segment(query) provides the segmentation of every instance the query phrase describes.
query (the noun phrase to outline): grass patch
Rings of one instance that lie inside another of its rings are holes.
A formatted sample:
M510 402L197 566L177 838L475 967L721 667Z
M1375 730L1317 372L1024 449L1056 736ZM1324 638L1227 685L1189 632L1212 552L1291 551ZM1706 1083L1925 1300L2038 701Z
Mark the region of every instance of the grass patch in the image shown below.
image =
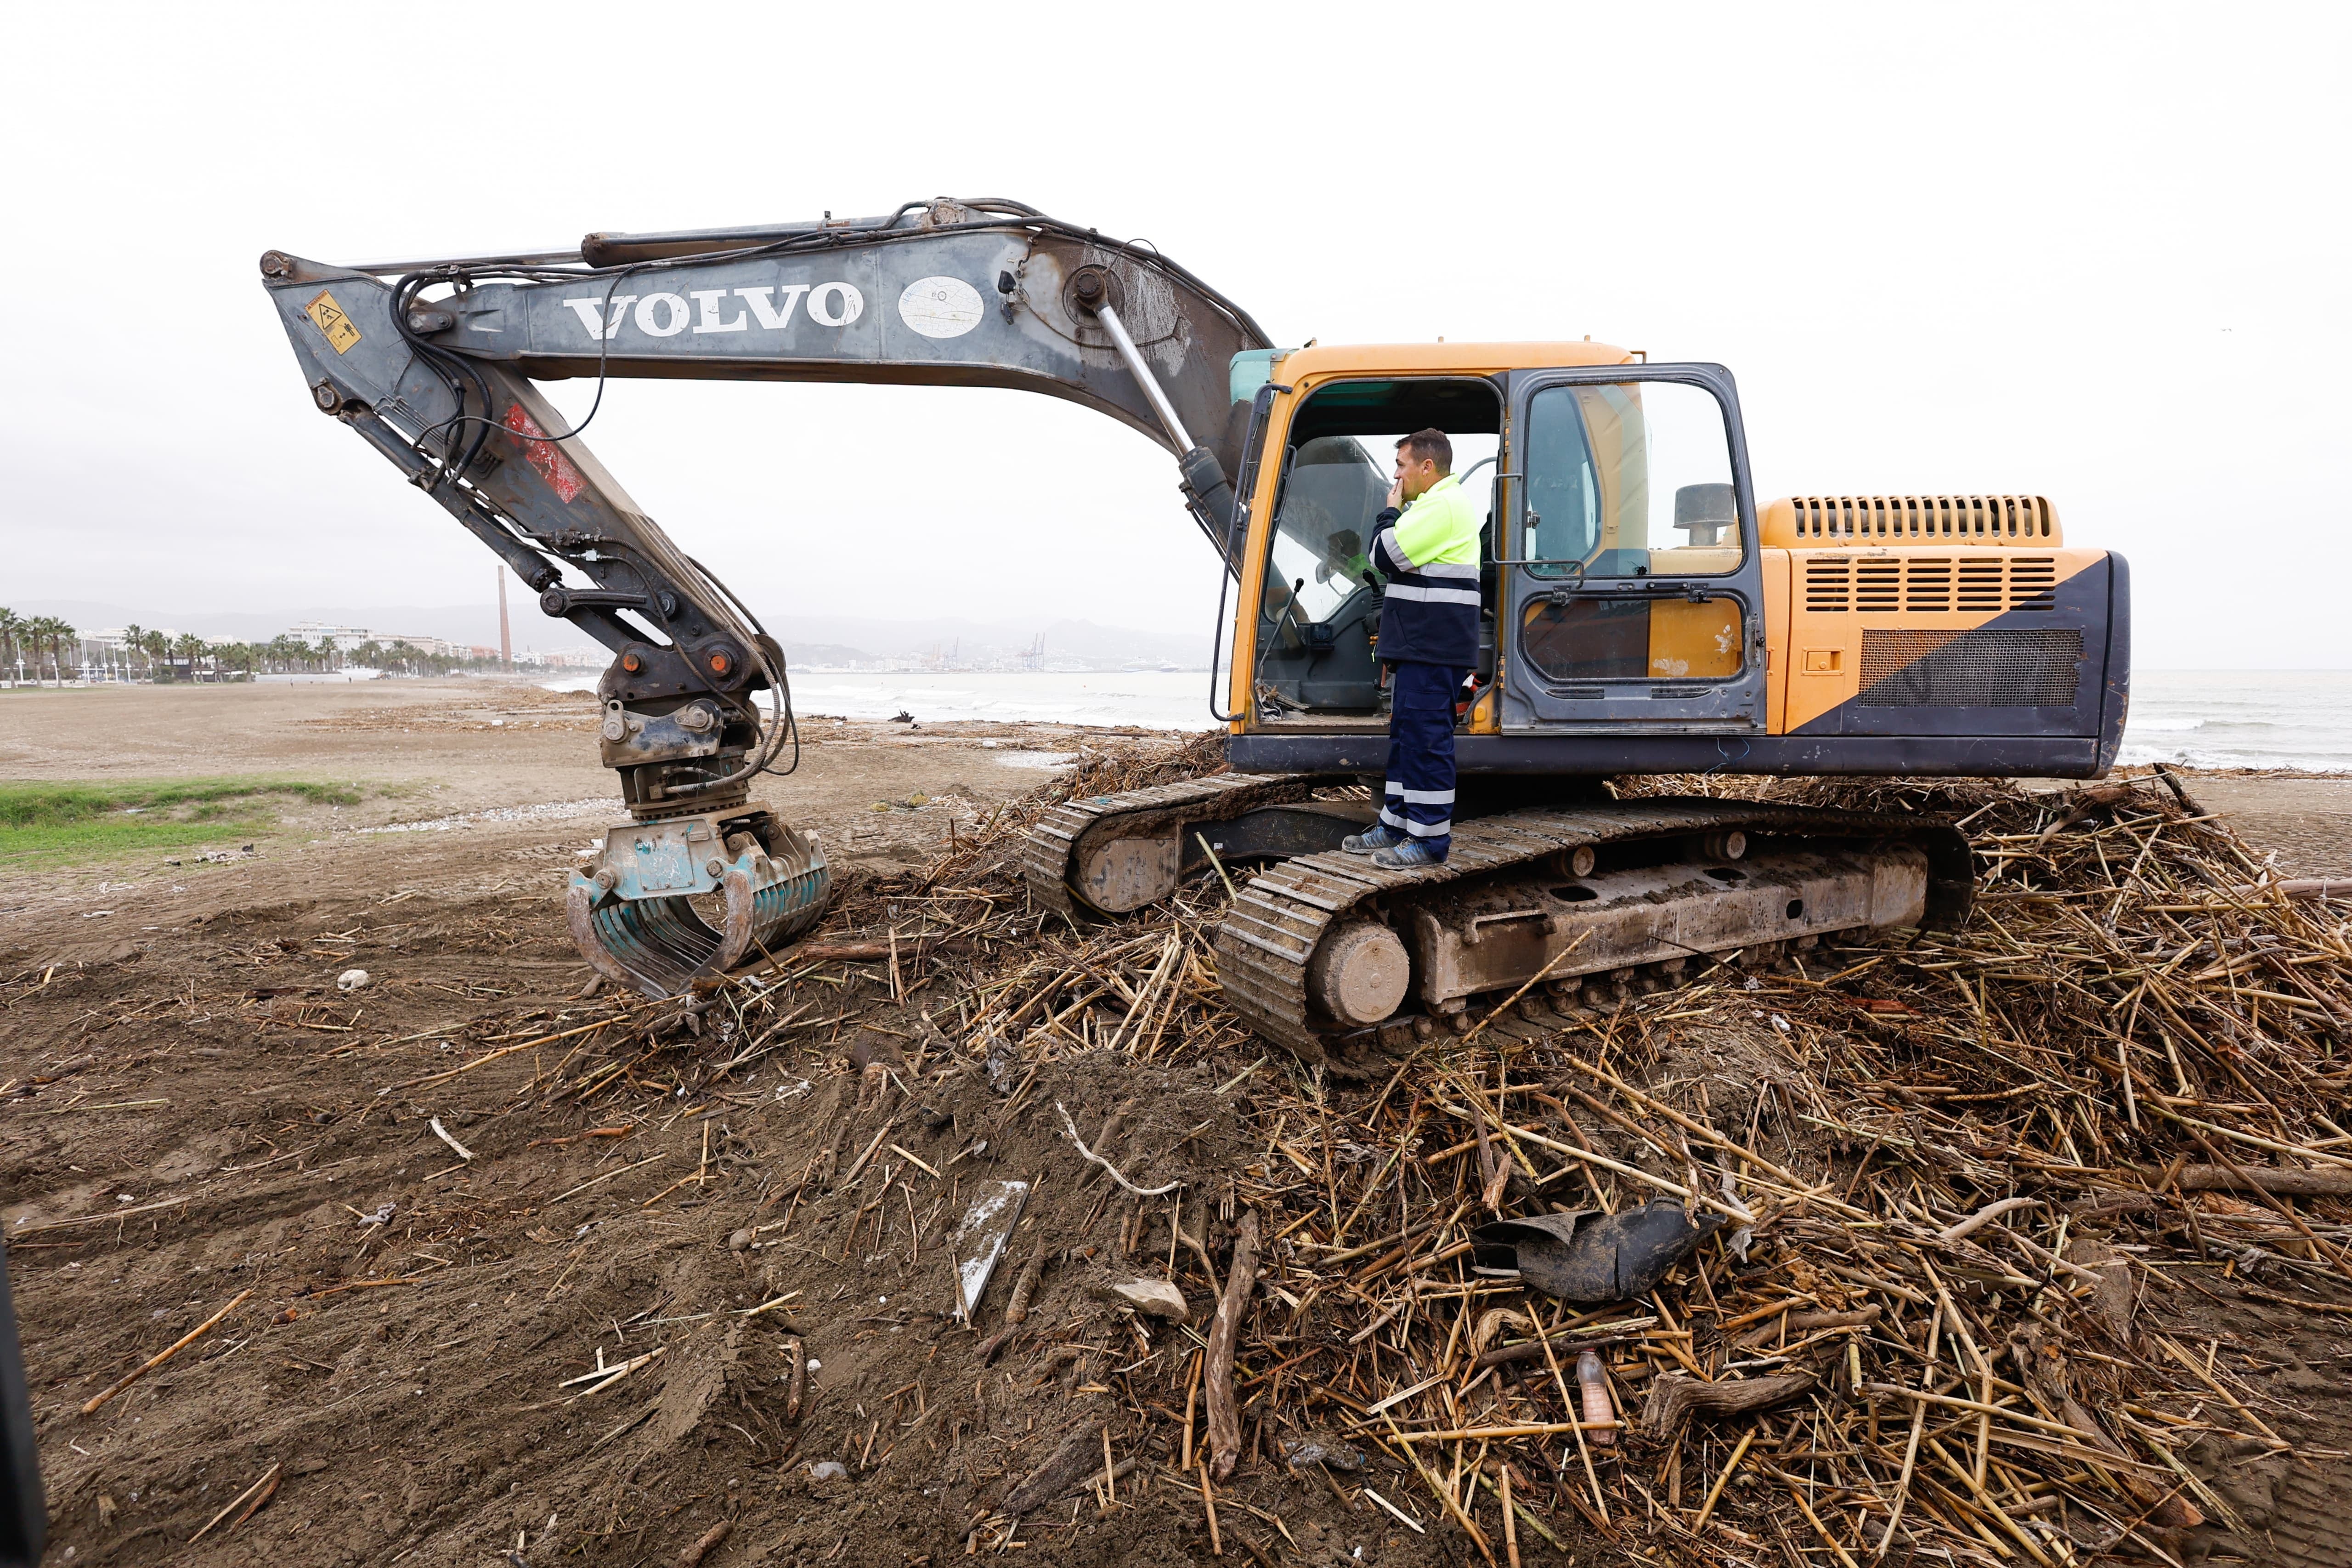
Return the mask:
M282 805L349 805L361 802L361 793L353 786L299 780L213 778L137 784L0 784L0 861L59 860L167 848L261 833L275 826L275 809Z

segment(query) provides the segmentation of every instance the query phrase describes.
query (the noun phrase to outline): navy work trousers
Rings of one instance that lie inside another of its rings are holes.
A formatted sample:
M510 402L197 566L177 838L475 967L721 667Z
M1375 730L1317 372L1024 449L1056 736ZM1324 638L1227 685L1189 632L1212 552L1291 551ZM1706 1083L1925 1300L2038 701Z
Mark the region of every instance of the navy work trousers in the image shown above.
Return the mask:
M1464 669L1431 664L1398 662L1391 668L1391 714L1383 803L1380 821L1425 844L1443 860L1449 849L1456 782L1454 735L1456 697L1466 673Z

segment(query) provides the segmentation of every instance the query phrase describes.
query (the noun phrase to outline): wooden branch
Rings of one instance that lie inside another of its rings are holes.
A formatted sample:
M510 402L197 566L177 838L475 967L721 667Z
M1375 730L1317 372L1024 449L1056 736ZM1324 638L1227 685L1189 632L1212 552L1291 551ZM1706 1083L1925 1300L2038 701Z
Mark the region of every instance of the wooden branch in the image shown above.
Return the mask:
M2224 889L2224 896L2241 900L2252 900L2274 893L2291 900L2337 900L2352 899L2352 878L2291 879L2273 883L2243 885Z
M2038 1206L2039 1200L2028 1197L2008 1197L1986 1205L1966 1218L1938 1233L1937 1239L1939 1243L1948 1244L1966 1237L2004 1214L2024 1207Z
M1108 1160L1089 1149L1080 1137L1069 1114L1060 1100L1054 1102L1064 1121L1068 1139L1085 1159L1105 1170L1122 1188L1138 1196L1148 1197L1163 1195L1181 1185L1181 1179L1152 1188L1139 1187Z
M1241 1424L1232 1384L1238 1331L1255 1278L1259 1223L1255 1209L1244 1213L1237 1228L1232 1260L1211 1333L1206 1377L1208 1426L1211 1447L1211 1471L1219 1482L1228 1479L1238 1458L1241 1446Z
M81 1406L81 1415L92 1415L115 1395L130 1386L149 1372L169 1361L181 1351L211 1331L253 1294L253 1289L247 1289L174 1343L130 1373Z
M2295 1169L2273 1167L2247 1167L2242 1170L2213 1165L2188 1165L2178 1173L2173 1184L2183 1191L2247 1192L2260 1188L2277 1194L2303 1196L2352 1196L2352 1171Z
M1684 1373L1667 1373L1653 1383L1643 1416L1643 1426L1655 1433L1668 1433L1684 1415L1694 1412L1710 1415L1742 1415L1776 1405L1807 1392L1820 1380L1810 1369L1778 1375L1713 1383L1703 1382Z
M1078 1478L1090 1472L1096 1464L1099 1435L1105 1428L1100 1421L1087 1421L1070 1433L1050 1457L1008 1492L997 1511L1013 1518L1064 1494Z

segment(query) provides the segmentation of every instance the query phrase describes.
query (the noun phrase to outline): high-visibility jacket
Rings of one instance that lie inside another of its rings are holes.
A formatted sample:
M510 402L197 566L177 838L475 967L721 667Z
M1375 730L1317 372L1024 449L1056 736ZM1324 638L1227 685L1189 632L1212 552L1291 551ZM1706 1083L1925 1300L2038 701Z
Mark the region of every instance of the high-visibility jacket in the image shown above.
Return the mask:
M1371 552L1374 565L1388 576L1378 645L1379 659L1388 663L1427 663L1467 670L1477 665L1480 604L1478 583L1481 521L1471 496L1452 475L1443 478L1405 510L1385 509L1377 516Z

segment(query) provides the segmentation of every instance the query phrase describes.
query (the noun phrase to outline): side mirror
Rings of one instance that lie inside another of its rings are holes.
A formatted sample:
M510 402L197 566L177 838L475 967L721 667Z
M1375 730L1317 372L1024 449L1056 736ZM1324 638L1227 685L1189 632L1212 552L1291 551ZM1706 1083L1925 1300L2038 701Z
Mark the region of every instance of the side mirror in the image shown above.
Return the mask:
M36 1434L6 1275L5 1244L0 1244L0 1568L35 1568L47 1546L46 1500L38 1471Z

